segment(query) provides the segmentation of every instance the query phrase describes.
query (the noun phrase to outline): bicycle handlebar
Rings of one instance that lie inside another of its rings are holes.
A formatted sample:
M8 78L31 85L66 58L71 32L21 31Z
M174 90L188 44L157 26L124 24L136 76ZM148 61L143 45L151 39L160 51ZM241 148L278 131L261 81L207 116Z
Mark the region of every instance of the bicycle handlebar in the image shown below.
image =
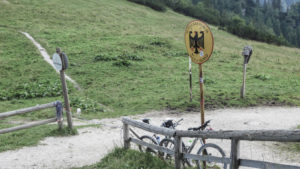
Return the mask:
M194 128L188 128L188 130L196 131L201 130L203 130L207 127L211 120L206 121L203 125L202 125L198 127Z

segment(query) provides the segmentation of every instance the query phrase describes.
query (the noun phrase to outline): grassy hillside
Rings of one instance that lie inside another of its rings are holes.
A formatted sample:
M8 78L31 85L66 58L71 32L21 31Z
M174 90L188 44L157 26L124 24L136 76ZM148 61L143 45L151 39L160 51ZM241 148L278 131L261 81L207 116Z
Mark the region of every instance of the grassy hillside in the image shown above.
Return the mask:
M49 1L45 0L9 0L5 3L0 0L0 70L1 74L0 89L2 97L5 91L7 96L20 89L22 93L43 93L47 91L49 95L42 96L35 94L28 98L16 94L0 101L0 112L53 100L62 99L57 90L60 86L59 77L41 58L37 50L19 31L24 31L29 33L46 48L49 54L53 54L57 46L61 47L68 55L71 65L67 73L80 84L83 90L79 92L73 88L70 92L71 103L74 109L79 106L84 109L83 116L92 118L113 117L124 115L141 113L154 109L187 109L199 107L198 67L193 63L193 90L194 98L193 102L189 104L188 71L188 60L183 39L184 30L187 23L194 19L176 13L170 10L163 13L155 11L150 8L123 0L84 0ZM214 108L265 105L300 105L300 69L299 65L300 57L300 49L281 47L240 39L216 28L211 26L215 39L215 49L211 58L204 66L206 108ZM247 97L243 100L239 98L239 94L242 80L242 65L243 59L241 55L242 48L246 45L253 45L254 53L248 66L247 79ZM100 103L109 107L112 111L103 112ZM41 88L39 84L49 84L50 88ZM24 87L25 83L31 87Z

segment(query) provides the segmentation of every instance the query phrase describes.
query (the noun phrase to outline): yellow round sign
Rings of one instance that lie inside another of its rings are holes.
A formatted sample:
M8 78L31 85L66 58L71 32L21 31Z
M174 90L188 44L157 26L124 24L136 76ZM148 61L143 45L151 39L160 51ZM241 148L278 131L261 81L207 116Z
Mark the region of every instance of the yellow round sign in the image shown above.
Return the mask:
M203 22L199 20L197 20L190 22L187 26L185 32L185 42L188 53L194 63L201 64L207 61L210 57L213 51L214 44L214 40L213 35L209 27Z

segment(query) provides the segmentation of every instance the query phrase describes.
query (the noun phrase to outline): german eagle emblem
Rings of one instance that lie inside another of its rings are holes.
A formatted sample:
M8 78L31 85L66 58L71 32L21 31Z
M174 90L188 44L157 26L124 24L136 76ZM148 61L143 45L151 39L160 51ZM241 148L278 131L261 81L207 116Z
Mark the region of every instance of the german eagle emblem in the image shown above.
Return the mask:
M194 52L195 54L199 54L199 48L200 50L200 51L204 49L205 48L204 43L204 32L202 31L200 31L201 36L199 38L198 33L196 30L194 33L195 34L193 38L192 33L194 32L190 31L189 34L190 47Z

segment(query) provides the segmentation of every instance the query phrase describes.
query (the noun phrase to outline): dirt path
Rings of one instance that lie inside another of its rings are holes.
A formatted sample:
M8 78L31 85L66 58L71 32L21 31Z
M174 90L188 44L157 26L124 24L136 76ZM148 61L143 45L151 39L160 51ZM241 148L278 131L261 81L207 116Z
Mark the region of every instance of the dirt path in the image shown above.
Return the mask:
M0 154L0 169L4 169L49 168L54 169L75 167L79 167L92 164L97 162L116 146L121 146L121 118L109 119L86 121L76 121L75 125L90 124L101 124L101 127L97 128L95 127L83 128L79 130L79 135L70 137L62 137L56 138L50 137L40 142L39 146L31 147L25 147L21 149L13 151L7 151ZM212 119L212 125L215 130L238 129L290 129L295 127L300 124L300 108L258 107L259 108L235 109L224 109L206 112L206 119ZM300 153L289 152L278 149L278 144L266 142L241 142L241 157L244 158L260 160L288 164L300 165ZM156 111L141 115L135 116L131 118L140 119L145 117L152 118L151 123L159 126L164 118L173 118L175 119L184 118L184 122L177 128L184 129L198 125L200 120L199 113L190 113L161 111ZM228 156L230 152L230 142L226 140L221 141L215 140L208 141L216 143L223 148Z

